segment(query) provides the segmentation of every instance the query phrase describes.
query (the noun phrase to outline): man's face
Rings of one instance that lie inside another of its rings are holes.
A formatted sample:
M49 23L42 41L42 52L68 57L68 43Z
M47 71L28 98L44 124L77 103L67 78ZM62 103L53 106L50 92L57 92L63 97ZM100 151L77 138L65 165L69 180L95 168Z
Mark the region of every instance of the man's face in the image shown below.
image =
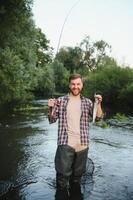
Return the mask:
M82 90L83 86L83 84L81 78L76 78L78 79L71 80L69 85L70 91L74 96L76 96L80 94Z

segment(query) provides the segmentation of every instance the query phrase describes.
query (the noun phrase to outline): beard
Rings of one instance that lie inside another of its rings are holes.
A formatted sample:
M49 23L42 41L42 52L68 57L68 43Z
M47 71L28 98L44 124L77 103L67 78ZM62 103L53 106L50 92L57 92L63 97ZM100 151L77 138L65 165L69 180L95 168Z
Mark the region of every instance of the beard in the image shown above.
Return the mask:
M75 96L81 95L80 94L82 90L83 89L70 89L70 91L74 97Z

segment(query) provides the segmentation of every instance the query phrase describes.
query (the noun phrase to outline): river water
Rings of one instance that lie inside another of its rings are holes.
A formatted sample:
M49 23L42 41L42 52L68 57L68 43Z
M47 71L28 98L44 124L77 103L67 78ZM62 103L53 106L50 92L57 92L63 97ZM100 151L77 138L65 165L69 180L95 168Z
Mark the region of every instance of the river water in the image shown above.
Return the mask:
M0 199L9 200L54 200L55 190L55 181L54 158L56 149L57 131L57 123L49 125L45 109L46 101L33 101L34 109L22 111L16 111L3 115L0 121ZM87 174L82 185L82 189L84 194L84 200L133 200L133 125L132 127L133 118L129 118L132 122L130 127L129 122L127 127L112 126L109 128L104 129L90 124L90 148L88 156L94 163L94 171L92 176Z

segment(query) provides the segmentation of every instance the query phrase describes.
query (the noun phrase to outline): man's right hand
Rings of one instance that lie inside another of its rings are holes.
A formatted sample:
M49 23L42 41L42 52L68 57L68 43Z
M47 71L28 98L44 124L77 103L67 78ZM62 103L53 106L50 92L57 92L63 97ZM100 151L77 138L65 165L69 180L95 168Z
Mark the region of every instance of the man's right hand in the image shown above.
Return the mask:
M54 107L56 102L56 99L48 99L48 107Z

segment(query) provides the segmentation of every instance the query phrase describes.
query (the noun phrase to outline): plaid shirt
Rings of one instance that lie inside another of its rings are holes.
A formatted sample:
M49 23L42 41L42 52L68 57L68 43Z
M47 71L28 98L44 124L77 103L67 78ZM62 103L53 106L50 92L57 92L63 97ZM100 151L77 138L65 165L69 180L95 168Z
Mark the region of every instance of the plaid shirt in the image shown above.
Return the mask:
M67 105L69 98L68 94L67 96L59 97L56 102L56 104L53 109L51 114L49 116L48 114L49 122L49 123L53 123L56 122L57 118L59 120L58 123L58 145L64 145L68 143L67 125L67 119L66 115ZM88 145L89 141L89 118L91 114L92 116L93 105L91 100L82 96L81 97L81 110L80 127L80 131L81 145Z

